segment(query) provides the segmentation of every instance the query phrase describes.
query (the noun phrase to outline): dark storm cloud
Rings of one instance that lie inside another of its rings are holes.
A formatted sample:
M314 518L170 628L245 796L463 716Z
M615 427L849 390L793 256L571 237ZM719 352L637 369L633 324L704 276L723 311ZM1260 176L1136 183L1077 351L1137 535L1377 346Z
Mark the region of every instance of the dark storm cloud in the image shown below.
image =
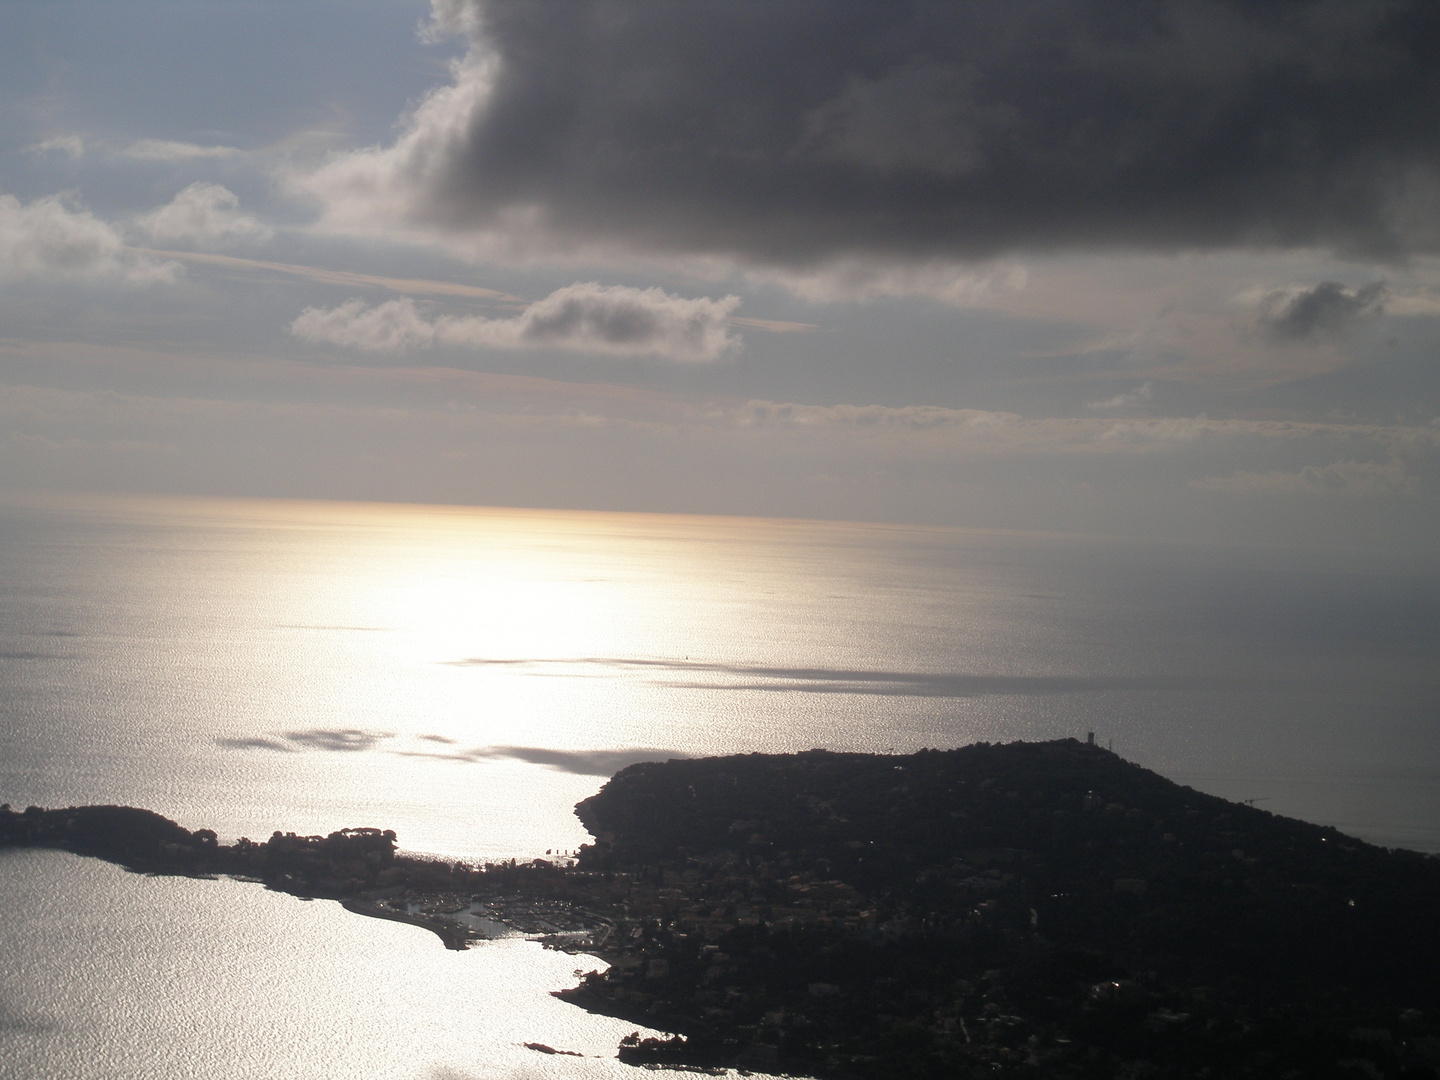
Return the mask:
M1389 258L1440 246L1440 4L1397 0L1058 0L900 3L584 0L570 3L440 0L440 22L469 29L476 42L466 77L417 113L413 131L384 156L386 181L404 188L414 220L454 230L542 231L551 243L613 243L657 251L713 253L790 266L857 254L907 259L985 256L1008 250L1324 245L1354 254ZM353 194L370 181L351 171L330 178Z
M1297 340L1341 332L1358 320L1383 313L1386 287L1384 282L1375 282L1357 289L1346 289L1340 283L1327 281L1297 293L1273 293L1265 302L1261 317L1262 325L1270 336L1277 340Z

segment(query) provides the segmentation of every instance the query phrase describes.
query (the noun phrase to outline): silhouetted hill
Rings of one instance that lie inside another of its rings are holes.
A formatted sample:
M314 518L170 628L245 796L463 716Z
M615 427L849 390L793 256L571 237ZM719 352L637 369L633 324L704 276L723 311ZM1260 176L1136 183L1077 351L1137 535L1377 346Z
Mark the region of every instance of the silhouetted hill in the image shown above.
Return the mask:
M898 1076L1003 1064L1006 1038L990 1020L1033 1035L1084 1041L1170 1068L1245 1061L1267 1052L1344 1054L1344 1035L1359 1024L1389 1031L1440 1011L1440 859L1372 846L1327 829L1195 792L1092 745L1066 740L883 756L813 752L647 763L624 769L576 811L598 842L581 856L581 869L667 883L685 894L650 931L665 976L625 982L623 972L590 987L602 997L612 981L639 997L624 1015L657 1016L700 1037L746 1027L793 1069ZM1221 1051L1214 1025L1229 1025L1272 1047ZM731 960L724 976L709 975L695 942L713 941ZM880 1061L864 1064L863 1045L888 1047ZM728 989L719 999L705 981Z

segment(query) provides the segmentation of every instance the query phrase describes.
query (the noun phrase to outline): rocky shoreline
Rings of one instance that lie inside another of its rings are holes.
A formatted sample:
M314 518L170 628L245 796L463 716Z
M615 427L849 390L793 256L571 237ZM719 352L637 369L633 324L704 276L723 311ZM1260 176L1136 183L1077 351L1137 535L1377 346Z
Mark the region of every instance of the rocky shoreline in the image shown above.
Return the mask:
M623 1061L707 1069L730 1067L832 1078L994 1076L1440 1076L1440 858L1368 845L1339 833L1185 789L1094 746L1065 740L885 756L816 752L646 763L623 770L576 810L595 839L572 866L538 860L466 866L398 855L393 834L369 828L224 846L146 811L113 806L0 812L0 845L51 846L109 859L141 872L242 875L297 895L333 897L357 913L422 925L455 949L489 936L480 925L504 924L559 949L601 956L611 967L556 995L581 1007L680 1034L668 1040L628 1038L618 1050Z

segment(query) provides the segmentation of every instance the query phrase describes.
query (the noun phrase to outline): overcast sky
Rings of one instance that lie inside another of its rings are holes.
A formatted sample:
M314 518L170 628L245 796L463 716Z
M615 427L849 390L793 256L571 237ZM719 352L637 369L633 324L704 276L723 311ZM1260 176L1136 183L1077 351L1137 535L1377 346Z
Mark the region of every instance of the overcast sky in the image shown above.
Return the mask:
M1440 553L1440 5L1399 0L1017 0L1013 3L593 2L0 2L0 486L347 498L883 520Z

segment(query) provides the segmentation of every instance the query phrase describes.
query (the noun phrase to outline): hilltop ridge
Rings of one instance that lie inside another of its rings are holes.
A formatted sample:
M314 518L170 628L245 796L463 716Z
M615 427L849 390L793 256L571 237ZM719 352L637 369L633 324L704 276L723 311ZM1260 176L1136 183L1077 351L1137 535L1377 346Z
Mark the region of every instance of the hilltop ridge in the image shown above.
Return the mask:
M580 869L629 876L637 885L629 915L650 917L643 946L584 989L594 1004L693 1034L692 1041L751 1038L754 1063L837 1074L923 1076L1047 1062L1054 1068L1093 1052L1116 1069L1128 1054L1163 1074L1227 1062L1248 1069L1270 1054L1300 1062L1309 1073L1345 1058L1350 1030L1373 1027L1399 1039L1401 1015L1414 1030L1440 1006L1440 859L1386 850L1317 826L1193 791L1091 744L1061 740L882 756L820 751L645 763L622 770L576 811L598 841L581 853Z

